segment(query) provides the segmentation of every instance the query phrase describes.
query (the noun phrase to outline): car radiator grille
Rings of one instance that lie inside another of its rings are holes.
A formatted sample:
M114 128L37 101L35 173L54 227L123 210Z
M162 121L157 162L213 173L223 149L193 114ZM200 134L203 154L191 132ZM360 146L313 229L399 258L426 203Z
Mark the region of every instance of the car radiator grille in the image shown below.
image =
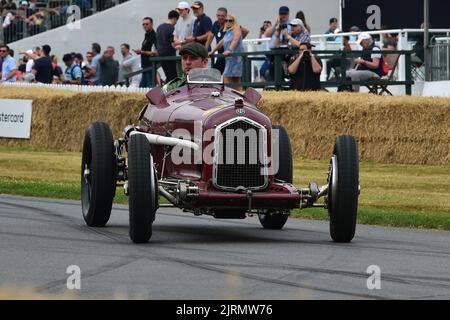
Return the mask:
M216 145L217 159L215 175L215 186L220 189L230 190L247 189L257 190L265 188L267 184L267 174L264 174L266 153L265 134L265 129L256 124L243 120L239 120L225 125L219 128L218 145ZM230 132L235 133L230 137Z

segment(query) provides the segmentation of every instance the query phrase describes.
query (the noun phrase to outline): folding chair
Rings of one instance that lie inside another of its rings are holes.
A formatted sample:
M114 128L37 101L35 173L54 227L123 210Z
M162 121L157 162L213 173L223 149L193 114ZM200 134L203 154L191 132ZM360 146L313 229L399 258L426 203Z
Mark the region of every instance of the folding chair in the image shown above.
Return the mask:
M368 79L371 81L377 82L372 85L365 86L369 89L369 92L374 94L381 95L385 93L392 96L393 95L388 88L389 83L394 79L395 74L398 64L400 56L399 54L387 54L385 57L389 67L389 71L388 75L384 76L381 79L375 78Z

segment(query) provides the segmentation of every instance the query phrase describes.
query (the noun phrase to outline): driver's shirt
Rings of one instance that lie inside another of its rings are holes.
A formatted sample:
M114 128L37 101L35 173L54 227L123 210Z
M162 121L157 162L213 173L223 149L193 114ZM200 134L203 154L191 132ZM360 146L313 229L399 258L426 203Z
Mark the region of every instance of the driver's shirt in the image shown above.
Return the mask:
M178 77L170 81L162 87L163 91L166 93L177 88L182 86L186 84L187 80L187 76L184 74L180 77Z

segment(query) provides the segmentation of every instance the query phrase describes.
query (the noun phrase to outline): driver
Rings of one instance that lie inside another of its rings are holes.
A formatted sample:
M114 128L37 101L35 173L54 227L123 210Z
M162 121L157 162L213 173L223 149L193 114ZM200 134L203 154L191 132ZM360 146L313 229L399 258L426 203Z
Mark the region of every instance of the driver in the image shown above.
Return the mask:
M182 46L180 50L181 60L183 75L174 79L163 86L163 91L167 92L182 86L186 84L187 79L187 75L191 69L200 68L206 68L208 64L208 52L205 47L201 44L196 42L190 42Z

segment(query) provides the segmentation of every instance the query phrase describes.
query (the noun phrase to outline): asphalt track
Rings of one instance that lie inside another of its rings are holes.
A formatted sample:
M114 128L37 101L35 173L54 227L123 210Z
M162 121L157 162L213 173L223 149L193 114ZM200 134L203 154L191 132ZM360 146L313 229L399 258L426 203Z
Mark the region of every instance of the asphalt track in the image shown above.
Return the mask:
M81 270L81 290L75 290L75 296L84 299L107 298L153 299L408 299L450 299L450 232L379 227L358 225L355 240L349 244L336 244L330 240L327 222L290 219L282 231L262 230L256 217L239 220L218 220L208 217L197 217L171 208L161 208L158 212L150 244L134 246L128 238L128 211L126 206L115 206L107 228L88 228L84 223L78 202L4 196L0 196L0 287L29 288L45 294L67 294L67 266L76 264ZM367 267L375 264L381 269L381 289L368 290L367 285Z

